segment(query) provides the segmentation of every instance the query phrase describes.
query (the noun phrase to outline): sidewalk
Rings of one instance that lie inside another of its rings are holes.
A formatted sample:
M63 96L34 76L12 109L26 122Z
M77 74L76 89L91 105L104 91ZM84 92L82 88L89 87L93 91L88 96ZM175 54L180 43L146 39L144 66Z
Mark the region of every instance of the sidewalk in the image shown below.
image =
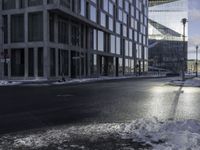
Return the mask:
M193 77L195 78L188 79L184 81L178 80L172 80L169 84L169 85L176 86L192 87L200 87L200 78L198 77Z
M36 86L43 86L58 85L77 84L84 83L95 82L104 81L115 80L132 79L141 79L156 78L160 78L167 77L164 75L143 75L139 76L133 75L135 76L129 76L113 77L103 76L96 78L84 78L70 79L70 78L65 80L67 81L62 81L61 78L58 82L58 80L25 80L11 81L13 80L0 80L0 86L12 86L19 85Z

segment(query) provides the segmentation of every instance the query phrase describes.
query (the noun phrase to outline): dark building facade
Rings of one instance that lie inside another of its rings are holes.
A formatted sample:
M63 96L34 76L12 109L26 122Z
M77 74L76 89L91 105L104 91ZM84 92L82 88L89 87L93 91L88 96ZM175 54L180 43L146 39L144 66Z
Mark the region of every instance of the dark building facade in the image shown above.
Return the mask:
M1 28L0 33L1 67L0 72L3 79L56 79L63 76L67 78L98 77L101 76L117 76L130 75L135 73L135 71L146 72L148 67L148 1L146 0L0 0L0 23Z
M150 0L149 3L149 66L165 69L173 72L178 73L180 72L182 68L182 64L181 63L183 59L187 60L188 31L188 27L186 24L185 32L186 30L186 35L185 42L183 42L183 25L180 21L184 18L188 18L188 4L187 0Z

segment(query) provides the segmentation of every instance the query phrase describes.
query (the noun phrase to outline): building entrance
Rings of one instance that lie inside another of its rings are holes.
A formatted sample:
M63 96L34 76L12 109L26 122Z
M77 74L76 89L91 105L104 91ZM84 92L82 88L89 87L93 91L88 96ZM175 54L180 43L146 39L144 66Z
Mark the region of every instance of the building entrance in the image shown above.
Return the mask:
M98 56L99 62L99 67L100 75L103 76L109 76L114 75L114 61L113 57L107 56Z
M71 78L77 78L84 77L86 73L86 54L81 52L73 51L71 51Z

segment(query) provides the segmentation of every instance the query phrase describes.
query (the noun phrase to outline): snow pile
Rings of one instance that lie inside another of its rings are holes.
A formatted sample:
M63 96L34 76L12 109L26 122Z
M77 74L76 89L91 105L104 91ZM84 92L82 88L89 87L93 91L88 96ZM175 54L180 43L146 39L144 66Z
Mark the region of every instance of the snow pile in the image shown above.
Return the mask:
M198 150L200 146L200 122L195 120L177 121L172 121L160 122L155 118L150 120L148 119L142 119L134 121L131 123L122 125L121 132L122 138L127 139L131 139L146 143L152 145L153 149L157 150L161 150L161 149L165 150L172 149L181 150L185 150L189 149Z
M84 83L98 81L111 80L124 79L133 78L133 76L124 76L122 77L106 77L92 78L85 78L75 79L63 81L54 82L53 84L56 85L68 84L73 83Z
M44 134L39 134L41 133L30 135L26 137L19 138L14 140L13 146L17 148L22 146L29 147L39 148L42 147L46 147L50 144L58 144L64 142L63 140L67 140L69 137L69 135L61 130L50 130L48 131Z
M0 80L0 86L4 86L15 85L21 84L21 82L17 82L4 80Z
M44 148L53 145L62 146L63 142L69 144L70 146L75 145L83 148L84 150L87 146L87 149L92 149L86 144L80 145L80 137L84 138L86 142L91 142L96 141L104 139L108 141L111 136L114 139L118 139L118 144L120 143L119 140L124 141L132 141L132 143L144 143L142 144L150 146L150 149L159 150L189 150L187 149L195 150L199 150L200 144L200 122L196 120L174 121L170 120L162 122L155 118L150 119L140 119L127 123L121 123L99 124L95 124L83 126L65 127L58 127L55 129L49 129L45 131L41 131L38 133L31 133L14 135L6 135L0 138L0 149L9 148L4 146L8 144L10 149L23 149L23 148L27 149L31 148L35 149ZM69 142L75 139L79 139L74 144ZM119 149L124 149L126 145L122 144ZM116 144L113 141L112 144Z

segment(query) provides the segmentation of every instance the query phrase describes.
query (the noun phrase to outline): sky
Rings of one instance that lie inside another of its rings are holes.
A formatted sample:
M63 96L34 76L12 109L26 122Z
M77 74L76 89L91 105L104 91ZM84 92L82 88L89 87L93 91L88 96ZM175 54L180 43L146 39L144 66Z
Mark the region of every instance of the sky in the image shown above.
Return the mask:
M189 30L189 41L188 54L188 58L191 59L195 59L196 57L196 52L195 54L196 50L196 45L199 45L199 60L200 58L200 0L188 0L189 2L189 16L188 20Z

